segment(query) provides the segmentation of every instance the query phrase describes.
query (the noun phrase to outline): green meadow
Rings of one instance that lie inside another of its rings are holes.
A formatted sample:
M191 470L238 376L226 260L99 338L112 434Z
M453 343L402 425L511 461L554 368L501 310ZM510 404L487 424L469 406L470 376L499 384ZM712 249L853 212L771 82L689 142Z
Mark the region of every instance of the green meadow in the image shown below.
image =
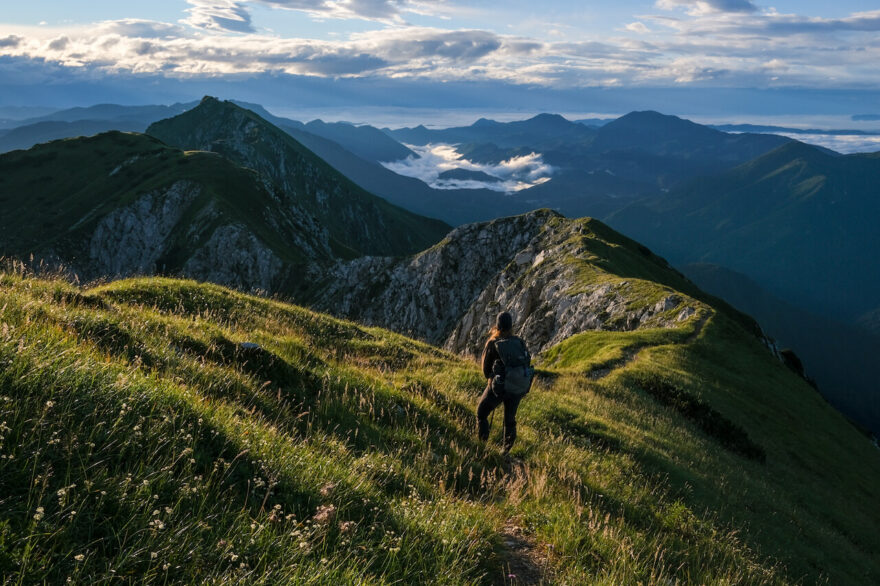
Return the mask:
M476 442L473 410L484 383L476 363L385 330L342 321L307 309L206 284L160 278L130 279L83 289L53 278L38 278L10 264L0 275L0 584L74 583L79 584L513 584L867 584L880 582L880 450L772 355L735 315L707 305L677 328L621 332L584 332L538 356L539 380L520 408L518 441L510 459L500 454L500 412L487 445Z

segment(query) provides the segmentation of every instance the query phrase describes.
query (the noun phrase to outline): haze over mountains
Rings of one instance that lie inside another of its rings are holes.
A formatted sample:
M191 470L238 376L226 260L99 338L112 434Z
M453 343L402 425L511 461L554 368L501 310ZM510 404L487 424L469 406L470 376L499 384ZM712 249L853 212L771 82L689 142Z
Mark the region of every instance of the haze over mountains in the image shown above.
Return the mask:
M614 120L571 121L548 113L508 124L484 119L466 127L382 129L345 123L300 122L273 115L258 105L208 100L170 106L142 107L98 106L55 113L10 130L0 140L43 140L58 128L61 133L110 128L142 130L156 119L178 116L151 126L147 132L180 149L219 152L230 165L257 170L265 191L297 199L294 209L305 229L298 229L307 257L323 265L354 256L412 253L440 239L448 227L409 215L394 206L456 226L548 207L570 217L591 216L604 219L676 264L712 262L747 275L763 289L808 312L865 332L880 307L875 272L878 241L869 221L875 204L876 158L869 155L843 156L772 134L728 133L656 112L635 112ZM782 344L804 350L807 371L819 373L826 396L861 396L861 407L847 399L847 412L869 426L878 416L876 390L869 376L852 377L852 371L876 372L871 364L844 367L842 362L817 364L829 339L853 356L864 356L864 339L854 336L819 336L814 329L793 326L778 333ZM290 289L276 259L289 256L268 245L271 259L247 278L232 277L242 271L217 269L212 280L247 288ZM346 177L301 184L302 167L287 168L293 160L309 161L306 165L330 173L323 160ZM137 266L179 271L196 261L170 260L165 246ZM518 174L533 170L540 181L529 188L504 193L496 190ZM394 173L440 165L433 172L433 187L416 177ZM3 252L19 254L39 238L19 248L13 235ZM97 274L112 263L90 273L85 252L77 253L83 274ZM417 225L421 240L400 241ZM276 232L280 227L267 226L247 233ZM347 207L353 201L371 202L366 207ZM367 191L395 204L389 207ZM181 175L168 181L190 181Z
M880 210L876 191L880 174L880 156L874 153L840 156L794 141L729 172L701 179L650 203L636 204L611 216L612 225L661 250L675 263L702 261L717 263L747 274L773 292L800 305L840 319L853 320L875 308L880 295L880 273L865 269L877 261L880 238L874 219Z
M399 209L357 187L286 134L245 109L208 98L198 106L151 129L166 142L147 135L112 132L93 137L58 141L0 157L3 210L4 254L35 255L64 264L86 279L156 272L182 274L249 289L284 292L301 285L304 276L337 257L351 258L360 254L403 254L417 251L440 239L450 229L446 224ZM185 152L167 145L191 143Z

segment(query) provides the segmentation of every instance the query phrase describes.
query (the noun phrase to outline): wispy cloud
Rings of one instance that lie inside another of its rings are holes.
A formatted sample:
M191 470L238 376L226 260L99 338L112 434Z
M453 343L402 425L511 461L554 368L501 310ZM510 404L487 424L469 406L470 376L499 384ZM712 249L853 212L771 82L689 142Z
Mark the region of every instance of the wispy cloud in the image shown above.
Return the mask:
M220 76L234 74L287 74L332 77L373 77L443 81L490 81L561 88L608 86L654 86L687 85L722 87L877 87L880 79L876 63L880 62L880 10L855 13L839 18L818 18L757 9L747 0L659 0L657 14L638 15L609 36L573 42L524 37L477 29L451 29L410 26L403 21L408 13L450 10L447 2L417 0L189 0L189 17L179 24L130 19L105 22L86 27L16 27L0 24L0 55L77 68L83 75L127 73L173 76ZM318 18L355 18L377 22L377 28L336 39L285 38L256 29L248 9L257 4L279 9L302 11Z
M701 15L718 13L743 12L753 12L757 10L757 6L748 0L657 0L656 5L659 8L669 10L677 8L685 8L690 15Z
M639 21L636 21L625 25L625 29L629 31L638 33L643 34L650 32L650 29L643 23Z
M184 22L194 27L209 30L220 30L234 32L254 32L250 11L250 6L261 5L272 8L304 12L317 19L354 19L372 21L389 24L405 24L404 14L437 14L445 5L444 1L388 0L187 0L191 7L188 11L191 15Z
M194 27L209 30L227 31L243 33L255 32L251 22L251 15L247 8L247 3L233 0L186 0L192 6L187 10L189 17L182 22Z
M482 164L465 159L456 149L455 145L435 143L423 146L405 145L419 155L398 161L381 163L388 169L402 175L417 178L437 189L489 189L494 191L510 193L533 187L550 180L554 168L544 162L540 153L533 153L508 159L496 164ZM466 171L459 177L449 177L449 172Z

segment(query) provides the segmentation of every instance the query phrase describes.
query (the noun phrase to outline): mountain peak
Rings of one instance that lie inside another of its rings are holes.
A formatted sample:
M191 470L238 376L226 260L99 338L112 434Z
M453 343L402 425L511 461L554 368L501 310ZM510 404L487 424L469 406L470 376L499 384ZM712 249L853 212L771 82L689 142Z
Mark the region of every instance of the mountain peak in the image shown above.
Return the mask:
M568 129L575 124L558 114L548 113L542 113L521 122L524 125L533 128L539 128L545 130L563 130Z
M200 150L217 152L237 164L257 172L280 193L316 217L327 228L341 257L362 254L399 254L413 252L442 238L450 227L446 224L416 215L392 205L357 186L289 134L258 115L231 102L206 97L195 109L151 125L146 131L168 144L184 150Z
M694 129L698 128L713 132L717 132L686 119L673 115L665 114L651 110L645 111L634 111L627 114L608 124L602 128L612 128L631 127L636 126L644 130L647 127L656 128L660 127L670 129Z
M686 143L695 148L704 148L724 137L724 133L676 116L663 114L655 111L633 111L599 128L598 132L599 144L606 148L632 148L636 145L643 150L657 147L667 143Z
M560 114L551 113L540 113L527 120L531 121L552 122L561 122L559 121L570 122Z
M476 128L483 127L495 126L499 124L497 121L491 119L485 118L480 118L471 125Z

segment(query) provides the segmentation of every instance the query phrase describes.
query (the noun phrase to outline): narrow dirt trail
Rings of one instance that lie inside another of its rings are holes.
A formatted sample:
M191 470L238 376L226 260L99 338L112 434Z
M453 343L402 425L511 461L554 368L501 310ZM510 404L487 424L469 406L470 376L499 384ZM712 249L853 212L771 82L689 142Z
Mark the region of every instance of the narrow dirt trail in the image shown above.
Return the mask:
M549 584L553 581L549 573L548 563L547 546L538 543L522 526L517 518L508 519L500 533L502 548L500 554L502 565L501 575L497 575L493 581L496 586L527 586ZM587 375L591 380L600 380L616 370L624 367L636 361L643 350L652 346L640 346L625 350L622 357L604 367L590 371ZM705 325L715 313L710 311L698 318L693 331L682 341L676 344L690 344L700 335ZM518 474L524 474L524 470L519 469Z
M549 561L549 553L552 549L551 545L539 542L528 528L522 517L517 515L507 519L498 531L499 545L497 552L500 563L500 567L497 573L491 577L491 583L497 586L511 586L553 584L552 573ZM529 481L529 466L521 460L510 457L505 468L512 491L518 492L524 489Z
M537 585L550 583L546 575L547 560L540 550L539 546L514 519L510 519L505 525L501 533L502 539L502 573L493 583L500 586L525 585Z

